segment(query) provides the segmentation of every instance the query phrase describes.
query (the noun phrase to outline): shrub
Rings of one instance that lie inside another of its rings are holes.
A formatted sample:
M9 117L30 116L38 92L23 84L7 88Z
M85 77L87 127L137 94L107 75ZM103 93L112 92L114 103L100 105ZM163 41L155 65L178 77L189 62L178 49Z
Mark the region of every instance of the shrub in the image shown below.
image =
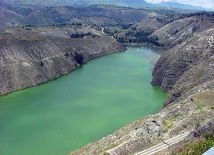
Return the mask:
M83 63L84 58L82 53L79 53L75 52L74 60L79 64L82 65Z
M185 154L192 155L200 155L207 151L208 150L212 147L214 146L214 136L212 135L208 135L210 136L207 136L204 138L200 140L197 140L190 144L185 147L178 155L187 155Z
M173 120L166 120L164 121L164 125L163 132L169 131L167 130L173 126Z
M30 28L25 28L25 30L33 30Z

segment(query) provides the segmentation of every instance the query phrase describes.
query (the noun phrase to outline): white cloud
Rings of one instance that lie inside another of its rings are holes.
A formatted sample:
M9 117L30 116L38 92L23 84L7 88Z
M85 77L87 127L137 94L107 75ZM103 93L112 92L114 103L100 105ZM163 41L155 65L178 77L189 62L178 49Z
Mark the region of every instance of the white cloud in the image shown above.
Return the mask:
M180 3L193 5L194 6L199 6L209 9L214 9L214 0L144 0L150 3L159 3L163 1L166 2L176 2L176 1Z

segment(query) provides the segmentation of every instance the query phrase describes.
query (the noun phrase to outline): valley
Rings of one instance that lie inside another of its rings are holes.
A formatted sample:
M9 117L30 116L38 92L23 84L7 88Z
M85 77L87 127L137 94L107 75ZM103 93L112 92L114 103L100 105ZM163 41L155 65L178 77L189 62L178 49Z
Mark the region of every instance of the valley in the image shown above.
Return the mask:
M0 24L0 91L1 95L5 95L15 91L39 85L69 73L82 66L90 60L109 54L125 51L130 46L146 46L154 49L162 55L155 65L152 74L153 77L150 82L154 86L160 86L160 89L168 94L164 102L161 110L156 114L147 116L139 120L127 125L108 136L87 145L77 150L70 152L70 154L101 154L105 155L112 154L120 154L127 155L136 153L179 135L190 132L186 137L179 142L172 145L166 149L159 152L179 153L178 148L184 148L186 144L190 143L196 139L208 136L213 135L214 131L214 119L213 121L214 107L213 97L214 85L214 16L214 12L194 11L158 7L146 8L135 8L111 5L101 5L67 6L59 5L55 6L47 5L42 6L36 5L24 5L16 6L11 3L5 3L0 6L0 14L3 18Z

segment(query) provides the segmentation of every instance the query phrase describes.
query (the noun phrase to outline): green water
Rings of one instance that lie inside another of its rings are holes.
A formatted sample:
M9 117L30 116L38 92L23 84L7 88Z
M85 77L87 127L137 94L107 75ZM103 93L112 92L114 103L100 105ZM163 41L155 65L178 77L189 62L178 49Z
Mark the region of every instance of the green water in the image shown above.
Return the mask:
M154 65L150 62L155 62L158 56L150 49L143 47L137 48L130 48L125 52L113 54L93 60L89 62L81 68L72 73L40 86L16 92L0 98L0 155L9 155L13 154L18 155L64 155L75 149L108 135L125 125L131 122L141 118L149 114L158 112L162 106L163 101L167 95L160 92L158 87L153 87L149 84L152 78L151 73L151 69Z

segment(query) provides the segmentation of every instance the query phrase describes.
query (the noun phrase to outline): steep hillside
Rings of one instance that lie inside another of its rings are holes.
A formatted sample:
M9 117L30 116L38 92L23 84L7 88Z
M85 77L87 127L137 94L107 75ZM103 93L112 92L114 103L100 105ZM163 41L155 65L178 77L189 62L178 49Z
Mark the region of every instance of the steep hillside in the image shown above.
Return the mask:
M161 14L154 12L150 17L142 19L141 21L134 24L128 29L113 35L115 35L118 41L131 45L136 44L147 44L161 48L165 49L169 49L185 41L190 38L195 34L196 34L213 27L214 21L214 15L211 11L210 13L204 12L193 13L181 12L176 12L170 11L172 12L166 12L165 14Z
M25 23L26 25L25 20L23 16L18 14L11 10L8 10L7 8L0 6L0 16L1 20L0 24L0 28L3 27L7 27L16 26L21 24L25 25Z
M113 52L117 52L125 50L124 46L111 37L105 36L100 32L93 29L89 27L79 28L68 28L44 27L42 28L9 29L1 29L0 38L0 80L0 95L4 95L17 90L38 85L65 74L69 73L89 60L94 58L108 54Z
M169 96L165 102L165 105L170 103L181 97L186 97L185 93L191 89L199 85L202 85L202 91L204 87L210 87L205 83L211 81L209 80L214 80L214 68L213 64L214 60L213 58L214 52L214 37L213 35L214 31L214 27L201 33L196 34L185 42L169 51L162 56L156 65L153 72L153 77L152 85L161 85L161 89L166 92L169 92Z
M193 34L199 33L212 27L213 27L214 21L214 16L211 12L211 14L202 13L199 13L195 14L189 14L190 17L184 18L182 18L178 20L173 21L154 32L150 37L155 38L157 38L157 42L164 47L169 48L171 48L183 42L189 38L190 38L194 35Z
M195 6L184 4L179 3L175 2L164 2L164 1L155 5L163 7L177 8L181 9L194 10L205 10L205 8Z

